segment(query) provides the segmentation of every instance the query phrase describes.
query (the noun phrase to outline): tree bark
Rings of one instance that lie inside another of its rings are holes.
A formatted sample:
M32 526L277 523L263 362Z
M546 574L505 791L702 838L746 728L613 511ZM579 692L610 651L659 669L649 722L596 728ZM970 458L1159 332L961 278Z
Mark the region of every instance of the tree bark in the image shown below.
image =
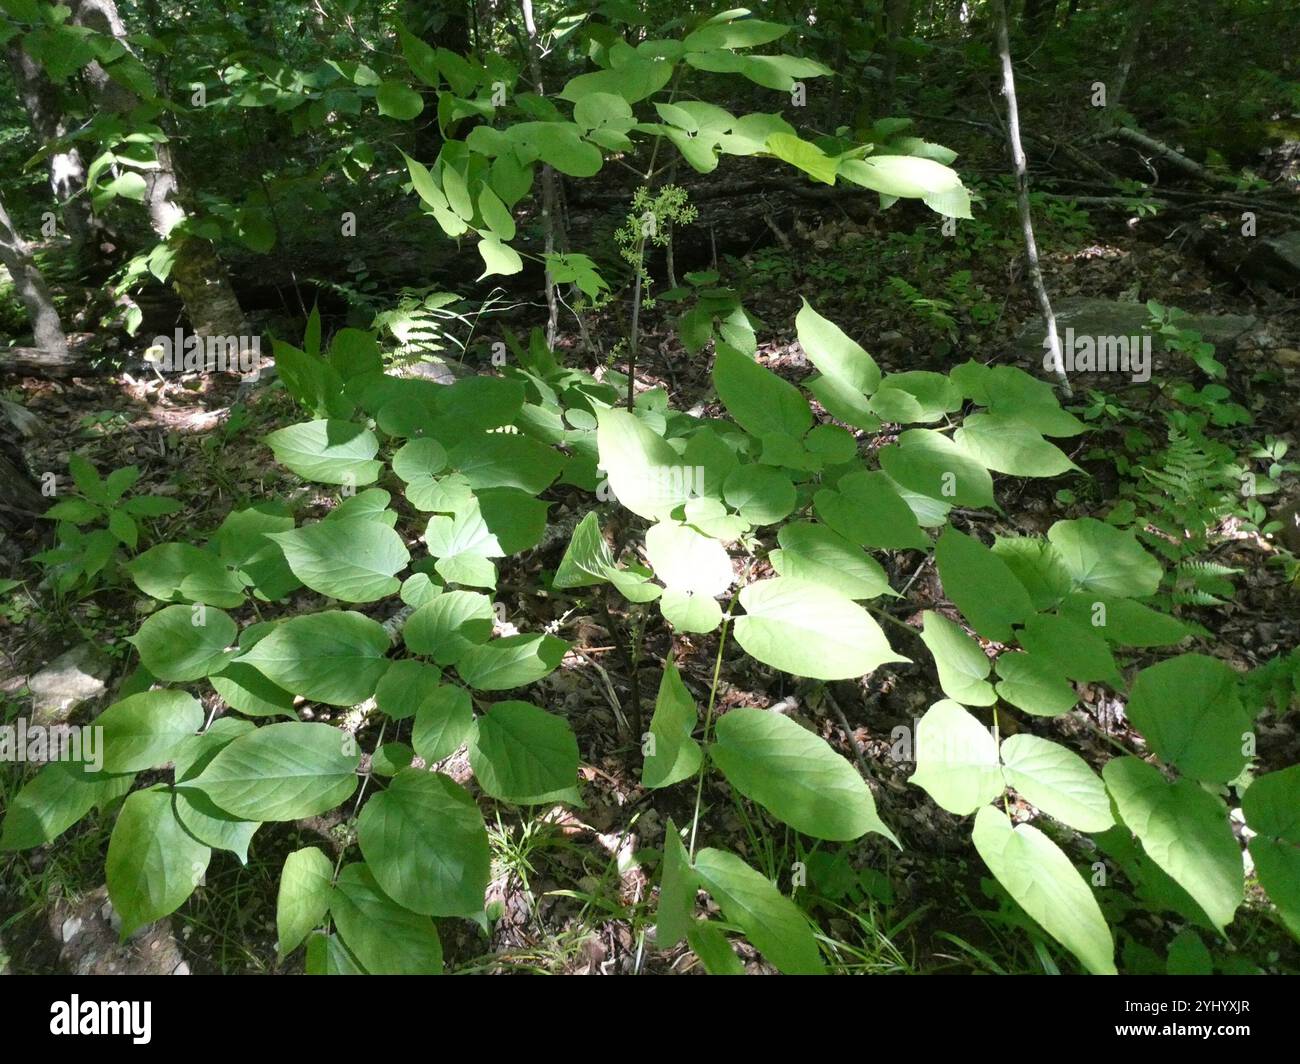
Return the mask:
M542 188L542 221L546 260L544 280L548 314L546 335L548 346L554 347L558 331L559 306L557 288L550 263L550 256L556 252L556 235L558 224L558 182L553 168L544 162L541 172ZM536 93L540 96L544 95L544 89L537 29L531 0L519 0L527 39L528 62Z
M1043 278L1033 228L1030 208L1027 163L1021 140L1013 69L1010 52L1008 23L1004 0L994 0L997 42L1002 71L1003 92L1006 102L1008 121L1008 138L1016 180L1017 199L1031 282L1034 288L1046 329L1051 358L1052 372L1064 396L1072 398L1072 390L1065 371L1063 353L1054 315Z
M71 240L74 254L79 258L87 244L98 236L100 227L94 218L85 191L86 169L81 155L75 144L49 151L47 158L50 185L54 200L61 211L64 225ZM27 55L16 40L9 44L8 52L10 69L22 103L36 136L46 145L64 138L68 131L57 97L57 89L35 60Z
M1132 12L1127 34L1121 50L1114 86L1107 99L1108 107L1118 107L1121 100L1136 57L1140 36L1151 14L1155 0L1139 0Z
M242 335L246 321L228 276L210 242L190 235L179 240L170 279L185 305L192 330L199 335ZM187 216L180 197L180 187L169 143L156 144L157 169L142 173L146 183L145 200L153 230L164 241ZM72 22L115 38L129 50L125 29L114 0L70 0L73 11ZM104 109L124 114L134 110L142 103L136 95L113 79L97 60L85 67L84 76Z
M55 359L66 358L68 354L67 341L47 285L32 257L26 242L18 235L2 202L0 202L0 262L11 275L19 297L27 310L37 347L44 353Z

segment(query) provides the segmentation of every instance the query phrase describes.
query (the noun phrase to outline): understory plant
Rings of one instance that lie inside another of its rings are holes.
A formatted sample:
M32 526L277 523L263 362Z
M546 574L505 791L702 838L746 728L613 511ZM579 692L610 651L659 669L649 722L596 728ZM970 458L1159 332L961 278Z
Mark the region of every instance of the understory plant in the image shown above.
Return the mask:
M183 905L214 859L244 861L263 825L322 817L346 825L333 855L311 846L291 853L282 872L277 919L281 955L305 945L309 972L438 972L444 967L437 919L483 920L490 866L488 829L474 794L435 767L464 747L478 793L500 804L529 808L581 802L580 746L568 719L530 699L529 688L565 662L570 644L547 631L497 634L498 565L540 544L557 491L589 498L551 581L555 593L576 598L611 587L650 623L718 642L704 709L667 659L649 727L636 741L645 788L683 788L693 816L667 829L659 868L655 948L686 942L710 972L739 967L729 936L740 934L781 972L822 972L827 964L815 926L791 894L738 854L710 844L700 813L709 774L817 846L876 836L887 846L916 845L915 829L886 823L858 769L824 740L783 715L751 706L719 711L722 663L733 644L760 666L820 683L859 679L926 651L944 694L918 721L912 781L953 816L972 817L972 842L993 877L1036 926L1088 972L1115 972L1115 934L1132 897L1226 938L1247 884L1230 815L1244 816L1255 875L1291 932L1300 932L1296 766L1252 779L1256 699L1228 663L1179 647L1190 628L1154 606L1163 566L1131 533L1091 518L1057 521L1044 536L979 536L968 515L999 512L993 476L1058 477L1075 468L1056 442L1086 431L1043 383L1014 368L966 363L949 372L882 373L865 350L806 303L795 325L814 374L797 387L721 341L711 376L726 416L699 418L650 401L625 409L615 388L561 362L538 336L498 373L441 384L386 374L373 336L346 330L323 353L278 345L282 376L310 417L266 437L277 461L302 479L340 491L327 517L305 524L273 499L233 512L207 537L155 545L131 563L131 579L157 604L132 639L141 664L122 697L101 714L103 771L63 762L44 766L6 810L0 846L11 851L46 844L97 807L116 814L105 871L124 937ZM1143 744L1107 760L1099 776L1077 752L1037 732L1079 705L1078 682L1120 694ZM953 609L929 608L914 645L896 645L880 622L899 595L884 564L900 554L932 559ZM620 510L633 525L626 557L615 553L600 526ZM1001 735L997 707L1012 707L1043 726ZM699 914L699 890L714 899L722 919ZM814 416L811 395L835 422Z

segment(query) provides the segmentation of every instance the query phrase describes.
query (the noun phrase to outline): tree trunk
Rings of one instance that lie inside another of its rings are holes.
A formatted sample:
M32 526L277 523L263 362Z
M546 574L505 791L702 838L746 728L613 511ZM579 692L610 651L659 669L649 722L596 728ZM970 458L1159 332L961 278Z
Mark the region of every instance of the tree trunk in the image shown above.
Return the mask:
M549 258L557 251L558 203L558 183L553 167L544 163L542 167L542 220L546 261L544 279L548 312L546 336L548 346L554 347L558 331L558 292ZM544 96L544 89L537 29L531 0L519 0L527 39L527 57L535 91L540 96Z
M71 239L74 255L80 257L86 245L99 235L99 227L93 216L85 189L86 172L84 162L76 145L50 151L47 157L50 184L55 203L61 210L64 225ZM22 103L36 136L45 146L62 138L68 133L58 102L56 87L45 74L38 63L23 51L18 41L12 41L8 48L10 69Z
M192 330L199 335L241 335L246 323L227 273L209 241L190 236L179 241L171 274L173 284L184 303ZM146 183L145 202L154 232L164 241L188 215L180 201L180 187L169 143L156 144L157 169L142 173ZM126 30L113 0L71 0L73 23L116 38L127 49ZM132 112L141 102L129 89L114 81L97 61L92 61L83 72L103 109L119 113Z
M56 359L66 358L68 354L66 338L48 288L42 275L33 260L29 248L15 230L2 202L0 202L0 262L11 275L19 297L27 310L36 344L41 351Z
M1151 14L1155 0L1138 0L1131 14L1128 30L1121 52L1113 89L1108 94L1107 103L1109 107L1117 107L1121 100L1136 57L1140 36Z
M1051 357L1050 362L1052 372L1063 395L1072 398L1072 390L1065 370L1063 354L1054 315L1041 271L1030 209L1027 163L1021 139L1013 69L1010 53L1009 33L1004 0L995 0L993 7L996 23L996 32L1008 118L1008 138L1016 180L1017 199L1031 282L1034 288L1044 322Z

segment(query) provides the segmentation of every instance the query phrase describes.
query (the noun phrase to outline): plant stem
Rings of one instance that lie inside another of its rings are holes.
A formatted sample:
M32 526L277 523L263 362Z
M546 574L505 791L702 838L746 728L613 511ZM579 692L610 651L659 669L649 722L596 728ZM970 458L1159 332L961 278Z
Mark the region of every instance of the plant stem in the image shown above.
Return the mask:
M732 611L739 593L738 588L730 602L722 623L707 707L704 729L701 741L701 747L707 745L712 724L723 657ZM702 799L702 792L707 760L702 758L697 780L697 787L692 820L688 855L693 857L694 853Z

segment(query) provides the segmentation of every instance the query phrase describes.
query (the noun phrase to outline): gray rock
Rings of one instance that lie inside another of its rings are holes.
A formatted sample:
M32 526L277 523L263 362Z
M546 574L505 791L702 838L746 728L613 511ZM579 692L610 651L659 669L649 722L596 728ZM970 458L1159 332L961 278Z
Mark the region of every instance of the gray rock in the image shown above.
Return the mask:
M1133 336L1145 333L1150 317L1145 304L1086 297L1070 297L1053 302L1058 332L1064 338L1066 328L1072 328L1076 336ZM1191 315L1181 324L1185 328L1199 330L1204 340L1214 345L1220 355L1235 346L1244 335L1257 326L1257 319L1252 316L1236 315ZM1026 324L1015 342L1018 354L1035 359L1041 364L1046 332L1041 320L1036 317ZM1153 347L1157 352L1165 349L1162 338L1154 337Z
M28 686L33 698L32 723L48 724L65 722L72 709L82 703L103 696L107 690L107 682L113 671L113 661L90 643L83 643L62 654L43 669L28 678Z
M188 974L188 967L172 932L170 919L164 919L140 929L124 943L119 941L120 920L108 901L106 887L100 888L76 900L60 898L54 901L48 913L50 931L61 943L60 960L72 974Z
M1300 231L1291 231L1278 236L1258 239L1243 261L1239 271L1285 291L1300 288Z

